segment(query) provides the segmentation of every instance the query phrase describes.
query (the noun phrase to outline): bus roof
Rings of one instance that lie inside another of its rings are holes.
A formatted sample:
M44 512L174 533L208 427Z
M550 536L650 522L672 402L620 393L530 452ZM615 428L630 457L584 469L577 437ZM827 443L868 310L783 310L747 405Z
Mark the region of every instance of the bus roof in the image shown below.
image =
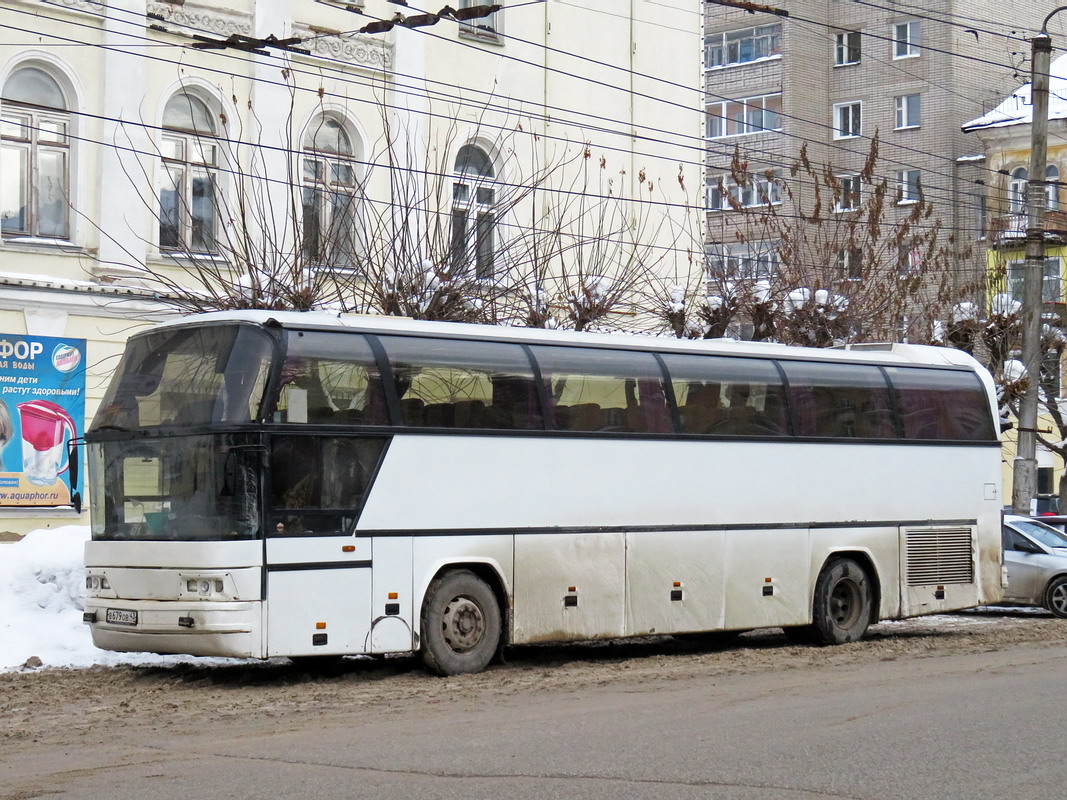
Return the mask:
M240 322L305 330L348 330L368 333L425 335L461 339L489 339L529 344L583 345L623 349L738 356L746 355L803 360L838 361L893 365L916 364L953 367L984 371L984 367L969 354L952 348L898 343L849 345L838 348L810 348L766 342L743 341L731 339L683 339L645 335L610 334L452 322L430 322L395 316L261 310L239 310L201 313L174 318L157 327Z

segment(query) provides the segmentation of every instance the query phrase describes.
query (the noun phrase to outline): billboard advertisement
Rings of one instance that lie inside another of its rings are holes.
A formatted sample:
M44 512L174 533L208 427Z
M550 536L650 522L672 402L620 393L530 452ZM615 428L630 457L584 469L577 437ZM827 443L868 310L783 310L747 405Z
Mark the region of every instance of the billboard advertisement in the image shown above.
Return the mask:
M69 506L73 492L82 492L80 471L77 486L71 486L67 442L84 433L86 356L84 339L6 334L0 334L0 507Z

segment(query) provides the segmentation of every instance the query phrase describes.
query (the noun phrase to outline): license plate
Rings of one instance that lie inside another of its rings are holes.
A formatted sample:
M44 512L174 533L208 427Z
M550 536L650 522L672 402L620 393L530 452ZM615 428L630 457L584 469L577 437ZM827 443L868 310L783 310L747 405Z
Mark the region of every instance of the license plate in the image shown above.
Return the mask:
M138 613L136 610L116 609L110 608L106 610L106 623L135 626L138 624Z

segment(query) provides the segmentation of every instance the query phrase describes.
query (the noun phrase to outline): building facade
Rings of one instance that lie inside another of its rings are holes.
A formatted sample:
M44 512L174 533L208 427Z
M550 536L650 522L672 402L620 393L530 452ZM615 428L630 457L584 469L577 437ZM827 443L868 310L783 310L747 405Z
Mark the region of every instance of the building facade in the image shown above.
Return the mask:
M863 209L866 192L881 178L888 184L883 217L888 224L905 218L920 197L930 205L952 247L948 279L935 282L941 292L980 283L984 261L984 239L989 225L984 188L991 174L972 137L960 131L961 124L993 108L1016 85L1028 44L1053 2L937 0L921 7L907 3L845 2L838 0L789 0L774 7L786 13L752 13L711 2L705 4L705 86L707 101L708 254L712 269L727 275L764 276L778 268L775 241L759 242L759 231L743 230L752 221L736 207L780 206L788 190L809 212L816 202L811 181L794 169L804 154L816 167L824 194L831 185L833 197L823 197L824 217L839 220ZM810 260L837 261L827 272L854 284L862 275L854 263L863 251L842 246ZM780 184L774 191L736 189L730 167L737 153L752 172ZM929 266L918 253L900 253L901 274L916 272L930 283ZM874 175L864 175L877 140Z
M6 398L11 423L1 443L0 483L21 481L32 413L56 440L80 434L98 404L127 337L140 327L181 310L259 299L292 308L323 306L349 311L382 311L385 283L396 288L405 269L434 290L443 272L479 287L530 284L524 296L540 303L540 280L564 261L519 259L523 241L546 242L579 218L606 217L605 203L625 207L619 223L599 231L600 239L620 238L642 214L651 237L642 245L668 262L678 248L653 220L688 202L687 191L700 185L700 165L686 156L700 137L700 114L692 94L700 73L699 4L694 0L526 4L506 1L496 8L464 0L442 9L372 0L308 3L285 0L160 0L12 0L0 10L0 110L3 120L0 166L0 339L26 347L52 347L54 365L69 366L68 347L82 348L82 417L64 429L57 390L38 408ZM0 529L17 532L81 519L68 506L6 503L0 490ZM48 444L62 483L65 457Z

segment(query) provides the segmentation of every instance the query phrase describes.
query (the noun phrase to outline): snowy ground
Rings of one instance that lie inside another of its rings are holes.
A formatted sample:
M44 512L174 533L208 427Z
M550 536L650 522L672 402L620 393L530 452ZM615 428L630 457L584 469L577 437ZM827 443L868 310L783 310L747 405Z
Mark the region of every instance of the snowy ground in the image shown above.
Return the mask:
M208 660L145 654L126 654L103 651L93 646L88 628L82 621L84 586L83 545L90 535L88 526L68 526L33 532L17 543L0 543L0 673L20 670L34 656L46 667L88 667L94 665L135 664L170 664L188 661L204 663Z

